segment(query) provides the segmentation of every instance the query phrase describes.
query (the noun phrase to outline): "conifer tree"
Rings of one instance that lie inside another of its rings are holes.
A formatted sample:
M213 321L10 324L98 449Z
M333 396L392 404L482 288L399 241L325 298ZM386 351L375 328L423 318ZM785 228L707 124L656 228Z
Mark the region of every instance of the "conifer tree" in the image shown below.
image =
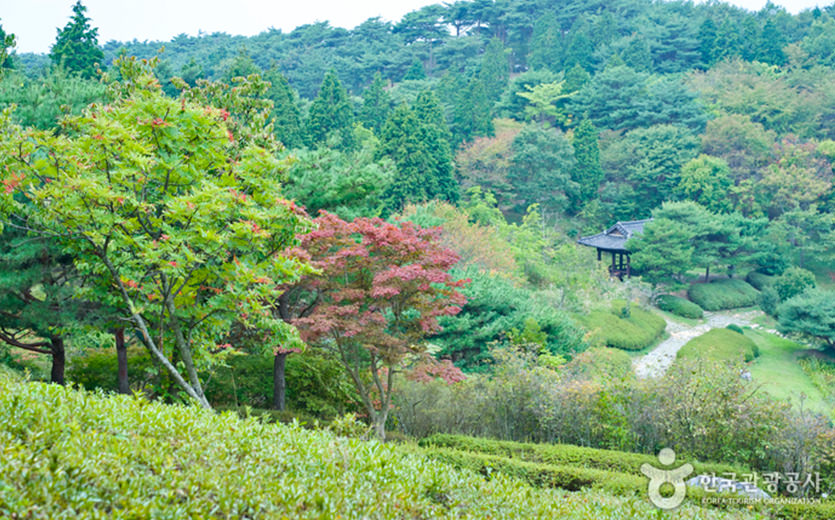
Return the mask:
M398 171L384 195L386 208L389 212L400 210L407 202L420 202L428 200L427 183L424 177L425 173L430 170L432 159L421 140L414 138L419 132L420 124L413 110L407 104L400 104L391 114L381 132L381 143L378 152L378 159L387 156L392 159Z
M53 64L64 67L69 71L80 75L85 78L90 78L96 75L97 67L103 62L103 51L99 48L97 39L98 29L91 27L90 20L86 15L87 8L78 0L72 8L74 14L68 23L63 29L59 29L56 41L51 49L50 58Z
M271 85L266 94L274 104L271 116L274 120L274 131L277 139L287 148L294 148L302 145L302 127L300 110L298 106L297 95L283 75L274 68L267 73L266 78Z
M509 76L509 63L507 54L501 41L494 37L486 46L479 71L478 78L483 85L485 95L491 104L496 102L500 97L508 82Z
M539 18L534 24L530 47L531 49L528 59L528 66L533 69L545 69L558 73L562 67L562 41L559 22L555 11L548 11Z
M373 81L363 94L363 104L360 115L361 122L368 128L372 129L375 133L379 133L385 123L388 116L392 108L392 102L389 95L384 88L385 84L379 72L375 74Z
M573 203L574 209L578 210L583 205L596 198L598 189L604 177L604 173L600 165L598 135L598 130L590 120L584 119L574 132L573 141L574 155L576 163L572 173L573 180L578 186L577 194Z
M452 202L458 201L459 196L458 185L455 179L452 157L449 141L450 135L438 97L432 91L426 90L419 94L413 107L420 129L418 136L428 150L433 159L428 176L428 190L427 195L431 198L438 198Z
M348 149L352 148L354 143L353 133L354 115L352 106L347 92L340 82L334 70L330 70L325 76L319 92L311 105L306 127L308 142L313 145L324 144L329 137L338 138L338 148Z
M402 80L421 80L426 79L426 75L423 64L418 58L415 58L410 67L406 72Z

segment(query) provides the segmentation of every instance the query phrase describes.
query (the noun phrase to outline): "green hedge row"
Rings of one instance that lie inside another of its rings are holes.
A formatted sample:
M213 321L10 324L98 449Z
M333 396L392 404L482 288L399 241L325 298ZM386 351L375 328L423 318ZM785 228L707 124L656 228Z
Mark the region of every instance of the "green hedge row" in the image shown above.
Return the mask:
M729 328L719 329L713 329L687 342L677 353L677 358L694 358L733 362L742 360L749 362L759 355L759 349L755 342L729 326Z
M595 490L574 495L534 488L499 473L487 480L471 472L458 470L398 446L337 437L327 432L306 430L184 406L160 405L136 396L106 396L54 385L24 382L0 375L0 518L162 518L382 518L547 518L586 519L644 518L654 512L649 504L637 504Z
M772 286L774 282L777 277L758 272L759 271L752 271L747 274L746 279L747 283L748 283L756 289L761 291L767 287Z
M578 321L592 334L591 343L627 350L640 350L652 344L656 339L662 335L666 327L666 321L661 317L634 304L627 307L626 302L618 301L613 304L611 310L592 310L588 315L579 317Z
M756 305L759 299L759 292L745 281L740 279L721 279L706 283L692 284L688 290L688 297L706 311L714 311L745 307Z
M640 468L643 463L657 464L657 458L651 455L560 444L544 444L504 441L448 434L436 434L419 441L419 445L426 447L430 446L469 451L539 463L561 466L565 465L623 473L640 475ZM687 461L693 464L697 473L714 473L718 474L730 472L741 474L746 472L741 468L719 463L706 463Z
M686 299L676 296L668 294L664 294L659 296L656 300L656 304L660 309L682 317L694 319L699 319L703 317L703 311L701 307Z

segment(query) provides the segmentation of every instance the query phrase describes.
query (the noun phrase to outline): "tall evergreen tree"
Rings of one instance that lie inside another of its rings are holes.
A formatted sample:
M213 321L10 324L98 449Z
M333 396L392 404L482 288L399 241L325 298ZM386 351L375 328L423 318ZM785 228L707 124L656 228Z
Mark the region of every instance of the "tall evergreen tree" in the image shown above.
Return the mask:
M223 79L227 82L231 82L232 79L238 77L247 77L253 74L258 74L262 72L260 68L255 64L246 48L241 48L236 56L232 60L227 67L223 75Z
M785 35L781 32L772 19L769 19L764 26L759 40L758 57L759 60L774 65L783 65L787 60L782 48L786 45L786 40Z
M421 140L415 138L420 129L420 124L413 110L407 104L402 104L394 109L383 128L381 134L381 142L378 152L378 158L389 157L396 164L397 172L384 195L386 210L390 212L400 210L406 204L412 202L422 202L430 199L424 172L429 171L432 160L429 150L424 147Z
M458 184L454 176L454 172L451 149L449 144L450 136L438 97L431 90L425 90L419 94L413 107L420 128L419 137L432 156L433 160L428 173L428 197L433 198L438 198L454 202L459 198Z
M509 77L509 65L508 56L503 44L498 38L493 38L486 46L479 71L478 78L484 86L485 95L491 103L495 103L499 98L507 85Z
M180 76L189 86L194 87L198 79L204 79L205 77L203 66L196 62L195 58L191 57L187 63L180 68Z
M598 137L598 130L589 119L584 119L574 132L573 139L574 156L576 161L571 177L578 187L576 195L572 201L575 211L597 197L597 193L604 176L600 163Z
M274 104L271 116L274 120L274 129L276 137L286 148L293 148L301 146L303 142L301 116L296 93L282 74L274 68L267 73L266 78L271 85L266 95Z
M313 145L325 143L330 137L337 140L336 147L349 150L354 144L353 130L354 114L350 99L346 90L340 82L335 71L331 69L325 76L319 92L311 105L306 126L308 143Z
M13 68L13 62L11 58L11 51L15 45L15 36L12 34L7 34L3 29L1 24L0 27L0 76L2 76L2 70L4 69Z
M363 93L363 103L360 114L360 121L368 128L372 129L375 133L379 133L385 123L388 116L392 108L392 102L390 97L384 87L385 84L379 72L375 74L373 82Z
M406 72L403 78L404 81L409 80L421 80L426 79L426 75L423 63L417 58L415 58L412 63L410 67Z
M557 73L562 69L562 40L559 22L555 11L548 11L535 21L530 46L531 50L528 59L528 66L533 69L547 69Z
M73 15L68 23L63 29L59 29L56 41L50 52L50 58L53 64L64 67L69 71L87 78L95 76L98 66L103 62L103 51L99 48L97 39L98 29L90 26L90 19L85 15L87 8L79 0L72 7Z
M472 78L468 81L460 78L456 80L460 86L455 97L452 114L452 128L454 144L469 140L477 136L491 135L493 133L492 114L493 103L489 100L483 83L477 78Z
M720 49L718 49L718 35L716 23L708 17L701 25L698 32L699 48L702 63L705 67L709 67L715 63L719 56Z

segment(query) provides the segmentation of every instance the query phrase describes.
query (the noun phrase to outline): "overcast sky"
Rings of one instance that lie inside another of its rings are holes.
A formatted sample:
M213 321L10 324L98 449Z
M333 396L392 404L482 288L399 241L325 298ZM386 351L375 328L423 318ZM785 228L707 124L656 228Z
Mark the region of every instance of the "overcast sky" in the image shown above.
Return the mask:
M167 0L84 0L94 27L99 27L99 42L103 43L112 40L168 40L180 33L195 35L198 31L248 35L253 35L272 27L288 32L297 26L318 21L327 21L336 26L352 28L370 17L380 16L385 20L397 21L404 14L421 6L439 3L436 0ZM17 35L17 52L47 52L55 39L56 29L67 24L75 0L0 0L0 23L6 31ZM817 5L831 5L829 0L774 0L776 4L785 6L792 13ZM767 0L733 0L730 2L756 11L763 6Z

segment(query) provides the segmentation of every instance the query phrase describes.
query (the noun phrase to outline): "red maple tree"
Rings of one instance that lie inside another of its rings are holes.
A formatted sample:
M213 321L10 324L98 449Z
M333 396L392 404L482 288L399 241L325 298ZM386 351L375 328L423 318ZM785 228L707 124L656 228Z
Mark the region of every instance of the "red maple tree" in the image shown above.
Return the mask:
M378 218L359 218L347 223L331 213L324 212L314 220L317 229L302 236L294 254L308 261L320 273L307 276L286 291L281 300L283 308L281 314L297 327L307 344L334 351L350 376L379 437L385 438L385 425L390 407L395 375L409 363L420 364L431 362L423 338L439 330L438 316L458 313L467 299L457 290L468 280L454 280L448 271L458 260L457 254L439 244L438 229L421 228L408 222L393 224Z

